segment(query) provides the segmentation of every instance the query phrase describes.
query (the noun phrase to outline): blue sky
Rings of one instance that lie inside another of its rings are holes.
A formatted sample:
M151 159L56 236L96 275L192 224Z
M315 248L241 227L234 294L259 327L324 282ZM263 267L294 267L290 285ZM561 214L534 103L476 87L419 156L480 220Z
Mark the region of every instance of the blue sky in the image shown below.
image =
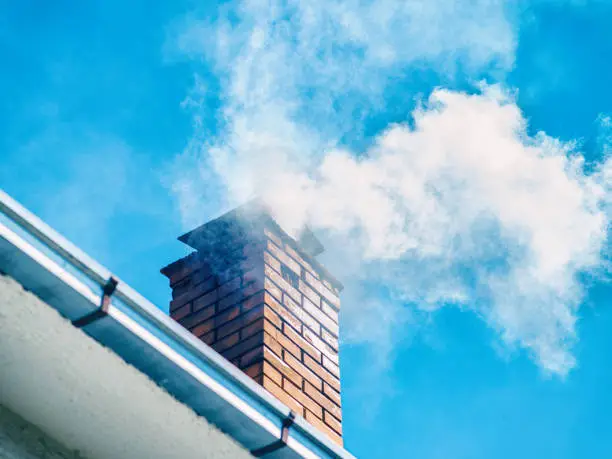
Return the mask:
M174 238L254 194L265 195L289 231L307 221L327 244L323 261L348 285L343 297L341 356L346 447L359 457L471 458L612 458L608 414L612 408L612 369L609 364L612 290L606 281L612 168L606 157L612 146L612 59L612 4L606 0L346 2L278 3L272 9L269 2L118 2L1 2L0 36L3 70L0 74L0 186L165 310L170 292L158 269L187 252Z

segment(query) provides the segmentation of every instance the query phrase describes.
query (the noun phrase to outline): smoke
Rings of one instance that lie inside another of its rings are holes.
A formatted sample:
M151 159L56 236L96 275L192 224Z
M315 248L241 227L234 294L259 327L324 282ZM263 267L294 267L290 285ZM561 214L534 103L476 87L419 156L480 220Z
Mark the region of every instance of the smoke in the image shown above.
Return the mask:
M584 291L580 276L601 272L607 240L612 160L587 166L576 145L552 138L543 133L532 135L512 93L500 85L482 84L471 93L437 89L416 106L405 104L403 122L386 126L364 148L351 147L350 139L359 139L372 115L386 112L398 101L387 95L412 68L427 68L451 82L459 73L498 80L513 65L516 42L514 19L518 11L507 1L365 1L243 1L228 5L213 22L202 21L190 16L176 24L173 46L194 59L203 59L207 70L215 76L209 89L201 78L185 103L194 110L194 137L177 163L173 188L187 227L192 227L217 210L238 204L256 195L264 198L285 230L296 232L306 223L328 239L330 269L347 283L343 313L345 340L376 345L376 355L388 363L395 345L407 336L420 314L451 305L473 311L497 332L507 348L523 347L546 372L564 375L576 364L571 350L576 338L576 322ZM218 107L215 127L208 122L211 105Z

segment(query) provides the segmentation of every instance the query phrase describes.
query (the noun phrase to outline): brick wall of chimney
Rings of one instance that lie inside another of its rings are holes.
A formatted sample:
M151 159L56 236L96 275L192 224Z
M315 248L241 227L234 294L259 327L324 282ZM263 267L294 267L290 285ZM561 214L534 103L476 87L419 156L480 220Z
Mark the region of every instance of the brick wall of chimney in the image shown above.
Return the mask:
M163 269L163 273L169 277L173 298L170 305L170 316L237 366L282 402L336 442L342 446L342 422L338 349L339 329L338 325L339 291L323 269L300 249L298 245L279 228L267 226L255 237L239 240L229 245L233 250L220 256L215 255L214 263L209 262L211 255L195 252Z

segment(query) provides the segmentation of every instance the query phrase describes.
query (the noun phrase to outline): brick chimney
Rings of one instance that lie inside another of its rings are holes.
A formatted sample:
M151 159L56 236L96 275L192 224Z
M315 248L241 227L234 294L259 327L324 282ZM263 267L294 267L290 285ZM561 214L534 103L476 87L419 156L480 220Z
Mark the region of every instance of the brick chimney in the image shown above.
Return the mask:
M236 209L178 238L196 251L164 268L160 271L169 278L173 298L170 304L170 316L237 366L281 401L342 446L341 407L338 350L338 334L339 291L343 288L314 258L324 249L311 232L304 230L298 242L283 231L259 203L255 202Z

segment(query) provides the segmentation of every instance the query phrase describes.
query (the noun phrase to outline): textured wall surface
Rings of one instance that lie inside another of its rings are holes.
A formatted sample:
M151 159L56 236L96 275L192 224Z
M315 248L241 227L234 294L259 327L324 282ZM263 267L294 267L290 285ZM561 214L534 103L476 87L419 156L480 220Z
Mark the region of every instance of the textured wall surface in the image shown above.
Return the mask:
M0 403L69 448L80 451L84 456L96 459L166 459L174 457L184 459L239 459L252 457L249 452L183 404L179 402L143 374L75 327L32 293L26 291L12 278L0 275Z
M337 290L324 276L323 272L316 268L299 254L288 240L266 230L265 264L264 271L265 303L272 313L264 321L266 348L260 379L263 386L333 440L342 445L342 424L338 344L339 334L338 317L340 304Z
M217 232L209 231L205 235L211 241L207 247L172 264L161 271L169 278L173 293L170 311L172 317L250 376L282 402L342 446L342 423L338 349L339 331L338 320L340 303L337 282L287 234L275 225L254 226L251 232L227 231L231 224Z
M1 405L0 406L0 458L5 459L81 459L85 457L75 452L69 450L48 436L39 429L26 421Z

